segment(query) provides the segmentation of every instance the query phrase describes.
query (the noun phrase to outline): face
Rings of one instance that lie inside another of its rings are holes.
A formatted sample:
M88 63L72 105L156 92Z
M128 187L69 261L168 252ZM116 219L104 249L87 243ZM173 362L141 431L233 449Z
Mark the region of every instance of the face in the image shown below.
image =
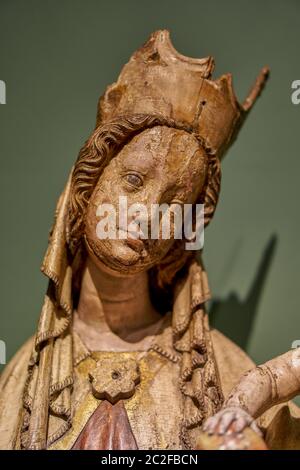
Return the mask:
M85 222L85 232L84 237L88 252L95 262L116 274L123 275L133 274L147 270L159 262L171 248L174 241L171 221L171 237L161 238L161 224L158 239L153 239L151 228L157 221L153 204L181 205L195 203L196 199L204 185L207 168L207 162L205 153L194 136L184 131L162 126L158 126L151 129L146 130L133 138L110 162L101 174L88 205ZM116 239L99 237L99 227L107 226L108 213L105 209L109 207L115 208L113 212L110 211L110 221L116 224ZM127 226L124 222L125 201L128 210ZM143 221L136 226L134 220ZM121 206L119 196L123 196ZM134 227L139 227L136 233Z

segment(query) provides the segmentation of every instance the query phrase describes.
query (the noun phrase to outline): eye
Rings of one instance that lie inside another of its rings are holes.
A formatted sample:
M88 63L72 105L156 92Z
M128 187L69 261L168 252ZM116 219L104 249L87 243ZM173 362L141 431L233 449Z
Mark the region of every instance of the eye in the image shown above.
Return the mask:
M141 187L143 185L143 181L141 177L139 175L135 174L128 174L124 176L125 181L131 185L137 188Z

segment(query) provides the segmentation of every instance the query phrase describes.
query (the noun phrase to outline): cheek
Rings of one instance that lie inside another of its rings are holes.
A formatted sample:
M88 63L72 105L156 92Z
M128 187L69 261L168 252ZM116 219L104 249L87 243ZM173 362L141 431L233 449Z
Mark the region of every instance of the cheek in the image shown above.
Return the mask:
M90 240L98 241L96 234L96 230L99 219L100 221L99 212L100 208L108 205L114 207L115 205L113 192L107 189L105 183L100 185L98 189L96 188L90 199L87 209L85 219L85 233Z
M104 204L108 204L112 206L117 209L118 200L119 200L120 185L118 177L116 173L112 168L109 172L106 168L98 181L89 202L87 212L87 218L90 219L97 218L97 209Z
M202 191L204 187L206 179L207 170L205 165L201 166L201 168L191 169L189 173L185 179L185 190L186 198L185 203L195 203L199 195Z

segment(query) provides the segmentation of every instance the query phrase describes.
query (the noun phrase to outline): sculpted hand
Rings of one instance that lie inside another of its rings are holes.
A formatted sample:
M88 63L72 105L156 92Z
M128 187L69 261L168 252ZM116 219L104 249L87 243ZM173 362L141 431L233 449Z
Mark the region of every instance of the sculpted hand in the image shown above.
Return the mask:
M263 436L253 417L249 415L246 411L241 408L237 406L229 406L225 407L213 416L207 419L203 426L203 431L210 435L221 435L228 434L226 435L241 434L245 428L250 427L254 431L260 436Z

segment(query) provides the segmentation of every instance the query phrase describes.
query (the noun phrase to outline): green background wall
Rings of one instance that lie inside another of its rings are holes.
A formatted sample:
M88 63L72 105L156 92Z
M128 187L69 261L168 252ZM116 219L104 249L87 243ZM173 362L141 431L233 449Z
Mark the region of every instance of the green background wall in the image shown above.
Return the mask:
M107 84L113 82L133 51L142 44L153 30L164 28L170 29L174 45L183 54L200 57L210 54L216 58L216 77L228 71L232 72L238 97L242 99L262 66L268 64L272 71L271 79L263 95L252 112L238 139L223 163L223 179L221 199L214 221L206 233L205 259L214 296L211 311L212 323L245 348L254 359L260 362L288 350L294 340L300 339L300 307L299 290L300 256L298 248L300 221L298 208L300 167L299 142L300 106L291 104L291 82L300 78L299 46L300 4L298 0L249 1L155 0L147 1L125 0L45 0L0 0L0 78L7 84L7 105L0 105L0 153L1 163L0 186L1 241L0 274L1 297L0 338L6 342L8 359L34 330L47 283L39 270L56 201L80 147L94 126L97 100Z

